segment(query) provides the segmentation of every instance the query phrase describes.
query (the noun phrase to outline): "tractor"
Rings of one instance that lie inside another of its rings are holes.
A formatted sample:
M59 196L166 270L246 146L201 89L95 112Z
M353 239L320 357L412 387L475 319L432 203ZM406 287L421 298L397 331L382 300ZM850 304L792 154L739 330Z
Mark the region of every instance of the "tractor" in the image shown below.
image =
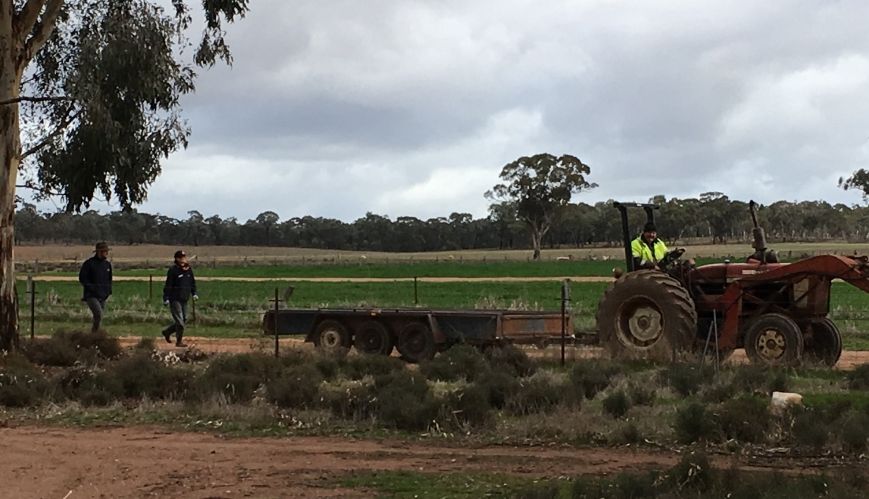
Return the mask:
M841 355L842 341L838 327L828 318L832 280L839 279L869 293L869 264L866 257L823 255L806 258L792 263L779 263L775 252L767 248L765 233L757 223L756 204L752 200L749 205L753 228L753 254L741 262L729 262L697 266L690 260L682 260L683 249L672 250L652 269L636 268L631 254L628 211L632 208L643 208L647 222L654 223L655 204L613 203L620 213L627 272L615 271L616 279L608 288L600 300L596 318L600 341L614 358L639 358L670 361L710 353L722 362L737 348L743 348L751 362L763 365L795 366L804 361L834 366Z

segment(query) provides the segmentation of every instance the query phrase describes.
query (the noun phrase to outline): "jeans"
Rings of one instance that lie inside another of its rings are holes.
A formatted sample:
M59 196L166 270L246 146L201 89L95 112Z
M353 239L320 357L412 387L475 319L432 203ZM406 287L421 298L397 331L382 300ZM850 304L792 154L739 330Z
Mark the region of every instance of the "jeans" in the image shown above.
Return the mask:
M89 297L84 300L91 311L93 319L91 332L94 333L99 330L105 307L105 299L99 299L95 297Z
M165 332L174 333L183 333L186 319L186 302L174 301L170 301L169 307L173 322L173 323L164 330Z

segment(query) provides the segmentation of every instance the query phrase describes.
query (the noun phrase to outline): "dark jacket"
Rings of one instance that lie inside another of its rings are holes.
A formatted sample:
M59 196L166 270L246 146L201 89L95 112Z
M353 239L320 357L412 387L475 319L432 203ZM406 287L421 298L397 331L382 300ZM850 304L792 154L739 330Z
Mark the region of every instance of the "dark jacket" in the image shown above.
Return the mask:
M90 298L96 298L100 300L104 300L112 294L112 267L110 262L106 259L100 259L96 255L83 262L79 275L79 281L83 287L83 300Z
M191 296L196 294L196 287L194 275L191 267L182 268L175 263L168 269L166 281L163 292L163 297L164 301L171 301L186 302Z

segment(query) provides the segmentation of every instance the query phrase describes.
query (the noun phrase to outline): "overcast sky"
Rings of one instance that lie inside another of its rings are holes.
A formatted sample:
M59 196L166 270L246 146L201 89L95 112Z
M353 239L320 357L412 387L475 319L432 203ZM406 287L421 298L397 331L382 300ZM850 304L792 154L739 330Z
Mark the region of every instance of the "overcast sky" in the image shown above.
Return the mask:
M691 198L708 191L720 191L736 199L769 202L782 199L861 203L860 194L837 188L837 179L869 163L869 1L857 0L699 2L695 1L345 0L255 0L248 18L228 28L235 65L201 72L197 93L184 99L184 111L193 130L189 149L170 156L141 210L184 218L189 210L247 220L268 209L285 219L306 214L353 220L369 211L390 216L442 217L457 211L485 217L488 203L482 194L496 183L502 166L518 157L543 152L575 155L591 166L590 180L601 186L573 198L588 203L609 199L644 201L656 194Z

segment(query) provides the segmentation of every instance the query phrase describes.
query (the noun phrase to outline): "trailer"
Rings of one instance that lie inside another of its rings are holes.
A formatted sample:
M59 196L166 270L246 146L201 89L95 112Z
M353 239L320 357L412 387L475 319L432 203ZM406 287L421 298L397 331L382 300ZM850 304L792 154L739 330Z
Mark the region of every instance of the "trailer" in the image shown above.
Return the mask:
M271 310L264 314L262 328L265 335L305 335L305 340L326 351L332 351L353 348L362 353L388 355L396 348L406 361L418 362L432 358L436 353L456 343L465 343L482 347L502 343L545 345L562 339L563 334L573 343L573 329L569 313L551 312L492 310L442 310L407 308L381 308L337 309L293 309Z

